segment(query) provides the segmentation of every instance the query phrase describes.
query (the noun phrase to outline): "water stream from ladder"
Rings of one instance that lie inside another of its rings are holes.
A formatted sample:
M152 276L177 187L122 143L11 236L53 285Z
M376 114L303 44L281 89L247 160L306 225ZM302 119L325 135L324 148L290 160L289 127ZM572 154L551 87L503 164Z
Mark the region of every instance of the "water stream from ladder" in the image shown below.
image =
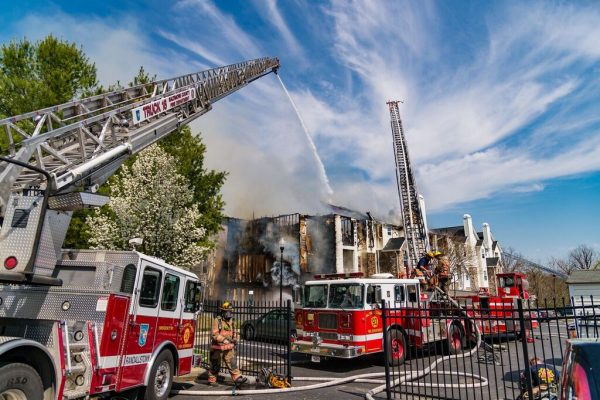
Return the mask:
M319 170L322 183L325 187L326 191L324 200L331 204L332 199L333 191L330 185L328 177L323 163L317 151L316 147L307 127L306 126L296 105L286 87L278 74L276 75L293 108L299 120L305 135L308 141L312 151L314 157L317 163Z

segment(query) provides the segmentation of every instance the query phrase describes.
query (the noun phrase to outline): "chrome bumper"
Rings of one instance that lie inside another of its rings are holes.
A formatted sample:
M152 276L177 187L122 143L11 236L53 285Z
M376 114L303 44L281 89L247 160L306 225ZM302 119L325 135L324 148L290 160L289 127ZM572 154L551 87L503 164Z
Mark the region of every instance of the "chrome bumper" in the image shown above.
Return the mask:
M321 343L316 345L311 341L296 341L291 344L292 352L314 355L318 355L324 357L351 358L354 358L364 354L364 347L360 346L349 346L327 343Z

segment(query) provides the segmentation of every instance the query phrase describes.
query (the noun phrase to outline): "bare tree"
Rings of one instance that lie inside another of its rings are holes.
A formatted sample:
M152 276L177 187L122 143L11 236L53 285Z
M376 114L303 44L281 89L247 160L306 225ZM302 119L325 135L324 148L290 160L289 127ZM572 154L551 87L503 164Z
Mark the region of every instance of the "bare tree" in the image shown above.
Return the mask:
M466 274L469 278L472 288L478 285L477 266L477 260L475 254L475 250L466 244L453 241L447 237L438 244L440 245L439 249L449 261L450 268L449 269L452 279L452 285L456 288L457 281Z
M503 272L523 272L527 269L527 265L522 261L525 257L515 249L511 247L507 247L503 252L505 255L502 260ZM507 256L506 255L511 255L515 257Z
M554 267L568 274L575 270L584 270L597 269L600 265L600 254L590 246L585 245L581 245L569 252L567 259L561 259L553 258L550 262Z
M589 246L585 245L581 245L576 248L570 252L569 257L569 262L573 265L575 269L587 270L592 269L596 264L598 258L598 254L594 249Z

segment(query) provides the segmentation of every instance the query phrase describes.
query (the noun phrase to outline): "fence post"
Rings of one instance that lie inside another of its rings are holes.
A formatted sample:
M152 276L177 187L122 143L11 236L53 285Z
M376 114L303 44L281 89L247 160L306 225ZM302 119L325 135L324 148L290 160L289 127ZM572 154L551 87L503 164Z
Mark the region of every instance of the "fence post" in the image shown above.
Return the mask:
M382 319L383 341L384 367L385 365L386 396L387 400L391 400L390 373L389 357L390 358L389 352L390 350L388 344L389 339L388 336L389 333L387 329L386 304L385 300L382 300L381 305Z
M287 308L286 306L288 318L286 318L288 340L287 341L287 379L290 384L292 380L291 365L291 324L289 316L292 312L292 303L289 298L287 301Z
M523 309L522 299L518 298L517 301L520 329L521 340L524 359L525 369L525 380L529 397L529 399L534 399L533 395L531 373L531 367L530 369L528 350L525 326L524 310Z

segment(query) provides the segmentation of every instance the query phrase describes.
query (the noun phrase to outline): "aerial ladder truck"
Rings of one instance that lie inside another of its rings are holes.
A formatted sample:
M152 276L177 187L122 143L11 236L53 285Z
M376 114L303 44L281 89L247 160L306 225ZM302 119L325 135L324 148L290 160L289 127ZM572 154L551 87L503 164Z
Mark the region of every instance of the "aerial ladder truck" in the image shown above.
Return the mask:
M396 174L400 201L400 205L403 227L407 244L408 266L409 272L416 266L419 259L430 248L423 196L418 192L409 157L407 143L400 115L399 105L400 101L388 101L396 167ZM519 333L518 328L514 326L514 316L517 308L516 299L529 299L526 275L518 272L509 272L496 275L498 291L498 295L492 295L488 292L484 291L472 296L464 296L462 300L467 300L472 306L468 312L468 318L474 321L482 334L501 334L515 332ZM427 293L423 293L422 300L432 308L449 309L456 308L461 310L467 316L464 307L437 286L432 286ZM537 321L531 321L528 331L537 326Z
M7 134L10 154L0 158L0 214L3 220L0 232L0 399L67 399L104 397L138 387L146 399L166 399L174 377L191 371L199 284L197 275L135 251L83 250L63 250L62 246L73 212L82 208L103 206L109 199L95 192L127 159L211 110L212 104L261 77L279 69L279 59L261 58L101 94L0 120L0 130Z

